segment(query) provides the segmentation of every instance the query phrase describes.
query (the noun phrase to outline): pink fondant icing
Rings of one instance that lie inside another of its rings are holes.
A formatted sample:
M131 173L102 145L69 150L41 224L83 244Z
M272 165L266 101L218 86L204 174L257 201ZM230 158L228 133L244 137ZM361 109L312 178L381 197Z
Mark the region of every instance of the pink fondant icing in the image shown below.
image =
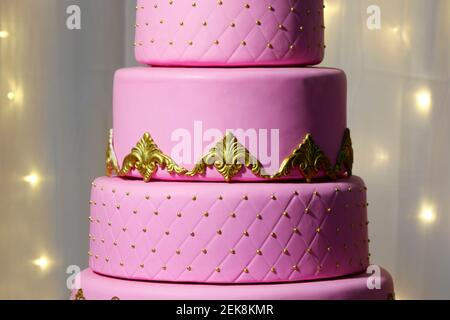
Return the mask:
M309 132L315 141L334 164L340 149L346 126L346 80L345 73L336 69L312 68L233 68L229 69L211 68L132 68L120 70L116 73L114 95L114 147L120 164L146 132L150 133L162 151L171 156L174 148L180 141L173 138L174 133L186 132L192 138L191 154L177 163L191 170L203 154L209 150L208 145L218 141L211 138L196 150L193 143L209 129L216 129L225 134L227 129L256 130L257 143L261 143L260 134L268 139L268 147L256 150L256 155L263 163L269 174L274 173L282 163L302 141ZM192 178L176 176L159 169L154 176L155 179L170 180L202 180L223 181L224 179L217 171L208 169L205 175ZM241 175L234 178L235 181L245 181L262 180L245 170ZM271 143L270 130L279 130L279 153ZM303 178L297 169L287 179ZM194 131L195 121L202 121L202 130ZM272 155L275 160L270 163L260 155ZM248 142L242 141L245 146L252 149ZM138 171L130 174L139 178Z
M358 176L336 182L326 182L309 184L287 183L238 183L234 184L195 182L152 182L147 184L140 180L127 180L119 178L99 178L93 183L91 200L90 233L90 268L101 274L128 279L182 282L231 283L292 282L337 277L362 272L369 265L366 194L364 183Z
M322 61L324 52L323 0L304 0L300 1L280 0L239 0L225 1L203 0L193 2L189 1L139 0L137 4L136 43L136 57L139 62L153 65L224 66L285 65L298 65L317 64Z
M262 301L271 300L388 300L394 298L394 284L388 271L382 270L380 279L381 289L368 290L367 284L369 275L364 273L339 279L301 283L253 285L217 285L183 284L145 282L121 280L102 276L95 273L88 268L80 274L80 281L84 296L88 300L109 300L113 299L130 300L258 300ZM77 294L75 289L71 296Z

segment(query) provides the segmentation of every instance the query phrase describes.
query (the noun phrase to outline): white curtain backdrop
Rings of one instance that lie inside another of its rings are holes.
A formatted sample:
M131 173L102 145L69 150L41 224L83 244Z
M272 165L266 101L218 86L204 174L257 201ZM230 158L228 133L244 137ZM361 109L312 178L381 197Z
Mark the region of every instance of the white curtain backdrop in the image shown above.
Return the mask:
M66 287L66 268L70 265L87 266L89 201L90 181L104 172L104 149L108 130L111 126L112 77L115 69L135 64L132 50L135 0L0 0L0 172L2 179L0 186L0 299L66 299L69 293ZM385 267L393 273L399 298L450 298L450 210L450 105L450 0L328 0L326 9L327 53L323 66L343 68L348 75L349 85L348 113L355 151L355 173L363 177L368 185L372 262ZM82 9L82 30L72 32L66 28L66 8L74 3ZM381 29L371 30L367 27L369 5L379 5L381 16Z

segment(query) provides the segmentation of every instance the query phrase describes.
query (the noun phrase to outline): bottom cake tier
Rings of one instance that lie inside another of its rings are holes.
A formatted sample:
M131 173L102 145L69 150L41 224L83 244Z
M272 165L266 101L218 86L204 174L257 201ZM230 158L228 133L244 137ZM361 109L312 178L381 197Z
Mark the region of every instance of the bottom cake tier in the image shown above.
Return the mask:
M99 275L95 273L89 268L80 274L81 289L72 291L72 299L77 300L263 300L387 300L391 300L395 297L392 277L387 271L382 269L378 279L370 280L374 276L365 273L337 279L298 283L266 284L221 285L195 284L184 284L122 280ZM368 283L378 283L378 289L369 289Z

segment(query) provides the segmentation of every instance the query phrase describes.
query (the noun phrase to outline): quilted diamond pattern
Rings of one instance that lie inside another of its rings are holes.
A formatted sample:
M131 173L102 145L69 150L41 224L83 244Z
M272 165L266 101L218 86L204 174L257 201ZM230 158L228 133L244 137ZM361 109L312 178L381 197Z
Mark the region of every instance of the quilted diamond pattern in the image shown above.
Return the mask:
M336 277L360 272L368 266L368 246L366 193L363 181L356 177L340 181L309 184L281 183L253 183L241 184L174 182L154 182L147 185L141 181L116 178L99 178L93 183L91 200L90 265L93 270L102 274L128 279L186 282L221 283L288 282Z
M221 1L205 0L190 1L138 0L137 8L136 39L136 57L139 62L156 65L224 66L253 65L297 65L318 64L323 60L324 51L323 0L225 0Z

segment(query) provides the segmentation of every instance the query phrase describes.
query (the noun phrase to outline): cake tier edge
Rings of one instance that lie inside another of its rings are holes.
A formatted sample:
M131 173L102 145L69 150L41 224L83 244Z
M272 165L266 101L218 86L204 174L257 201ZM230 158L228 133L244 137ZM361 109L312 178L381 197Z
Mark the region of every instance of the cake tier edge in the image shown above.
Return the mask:
M205 68L127 68L116 72L114 84L113 122L113 135L111 143L117 169L121 166L121 174L129 176L162 180L195 181L223 181L231 175L205 163L213 155L216 159L223 148L226 152L240 151L239 144L246 149L245 154L238 154L258 161L252 161L252 168L242 168L232 173L232 181L259 181L266 180L262 175L274 175L287 180L297 180L312 177L316 178L345 173L341 161L343 155L347 155L346 163L353 163L352 152L348 152L351 145L347 128L346 106L347 92L347 82L345 73L339 69L317 68L239 68L235 69ZM300 162L302 154L308 154L314 161L302 171L295 163ZM236 139L236 144L230 143L224 147L221 143L230 132ZM147 163L141 160L163 159L161 163ZM157 164L166 169L155 170ZM311 148L304 150L305 141ZM136 162L141 162L141 168L136 168ZM184 169L194 172L187 175Z
M81 289L73 290L71 294L71 299L78 300L254 300L265 301L274 300L395 300L394 285L391 275L386 270L382 269L378 279L378 288L370 289L368 285L371 275L363 273L342 278L329 280L301 283L277 284L242 285L231 285L225 286L219 285L183 284L131 281L116 279L98 275L90 269L86 269L79 276Z
M322 0L305 0L293 3L286 0L258 1L203 1L199 3L193 3L186 1L139 0L137 5L136 24L135 56L139 63L173 66L247 66L304 65L319 64L322 60L325 52L324 37L324 9Z
M96 272L110 276L127 279L180 282L229 283L293 282L337 277L357 273L366 269L369 263L369 249L366 188L363 180L355 176L344 180L308 184L290 183L242 183L172 182L154 181L146 184L142 180L103 177L95 180L92 186L90 224L90 267Z

